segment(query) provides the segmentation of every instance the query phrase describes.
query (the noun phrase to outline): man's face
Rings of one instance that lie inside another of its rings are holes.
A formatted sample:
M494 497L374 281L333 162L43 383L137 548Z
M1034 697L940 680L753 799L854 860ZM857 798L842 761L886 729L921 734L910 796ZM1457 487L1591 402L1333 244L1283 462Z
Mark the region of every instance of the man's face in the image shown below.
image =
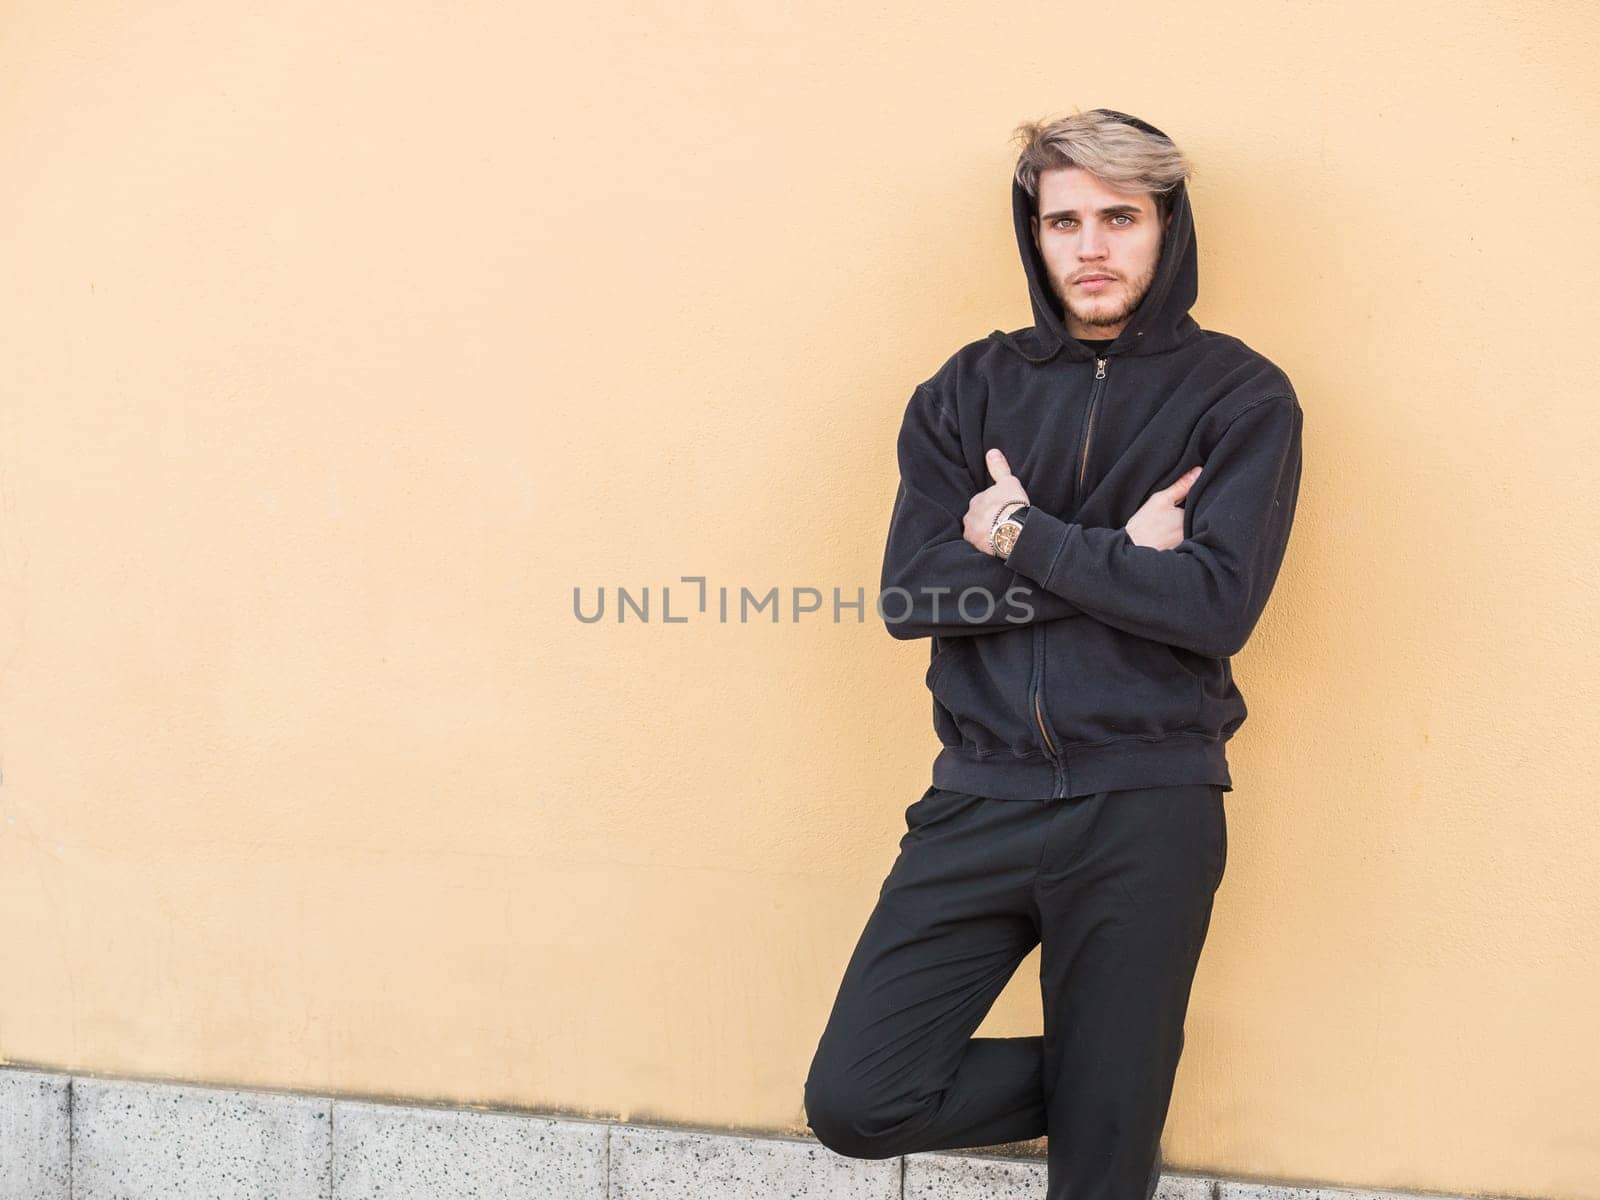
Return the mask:
M1094 175L1076 166L1042 171L1039 183L1036 215L1032 219L1033 234L1047 268L1052 289L1063 304L1068 331L1073 337L1094 339L1111 338L1120 334L1152 283L1164 236L1152 193L1124 193L1109 189Z

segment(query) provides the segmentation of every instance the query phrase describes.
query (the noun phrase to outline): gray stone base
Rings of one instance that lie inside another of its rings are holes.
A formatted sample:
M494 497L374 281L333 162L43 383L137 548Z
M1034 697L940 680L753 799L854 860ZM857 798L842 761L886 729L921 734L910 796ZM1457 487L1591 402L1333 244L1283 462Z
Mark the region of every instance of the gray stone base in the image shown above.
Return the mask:
M881 1161L838 1157L810 1138L750 1137L617 1123L115 1079L0 1067L0 1200L369 1200L445 1200L456 1197L492 1200L902 1200L1045 1197L1044 1161L960 1153L918 1154ZM1394 1200L1403 1193L1293 1187L1164 1174L1156 1200Z

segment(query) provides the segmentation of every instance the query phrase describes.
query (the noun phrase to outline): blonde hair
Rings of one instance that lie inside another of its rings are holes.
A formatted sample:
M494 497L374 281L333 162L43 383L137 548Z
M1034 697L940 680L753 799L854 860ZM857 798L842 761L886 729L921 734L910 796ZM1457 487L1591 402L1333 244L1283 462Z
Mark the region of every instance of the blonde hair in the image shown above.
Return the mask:
M1044 170L1078 166L1098 177L1107 187L1123 192L1152 192L1160 218L1167 217L1174 191L1194 173L1189 161L1169 138L1142 122L1114 110L1096 109L1042 122L1026 122L1016 127L1012 139L1022 144L1014 179L1037 203L1039 177Z

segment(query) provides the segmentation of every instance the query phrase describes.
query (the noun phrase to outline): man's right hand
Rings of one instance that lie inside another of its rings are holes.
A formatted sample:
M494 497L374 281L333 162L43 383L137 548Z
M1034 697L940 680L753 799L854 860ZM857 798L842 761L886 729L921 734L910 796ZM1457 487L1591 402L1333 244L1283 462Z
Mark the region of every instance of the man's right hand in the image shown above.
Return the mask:
M1171 485L1154 492L1127 523L1125 529L1131 540L1138 545L1163 550L1176 548L1184 539L1184 511L1177 506L1187 495L1202 469L1197 466L1187 472Z

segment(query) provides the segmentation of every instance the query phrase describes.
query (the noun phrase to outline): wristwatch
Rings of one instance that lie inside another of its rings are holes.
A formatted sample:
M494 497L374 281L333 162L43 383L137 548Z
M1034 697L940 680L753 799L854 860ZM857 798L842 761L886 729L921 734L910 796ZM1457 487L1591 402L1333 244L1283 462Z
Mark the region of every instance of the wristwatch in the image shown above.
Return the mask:
M997 524L991 538L991 543L997 557L1004 560L1008 557L1013 548L1031 506L1023 505L1013 511Z

